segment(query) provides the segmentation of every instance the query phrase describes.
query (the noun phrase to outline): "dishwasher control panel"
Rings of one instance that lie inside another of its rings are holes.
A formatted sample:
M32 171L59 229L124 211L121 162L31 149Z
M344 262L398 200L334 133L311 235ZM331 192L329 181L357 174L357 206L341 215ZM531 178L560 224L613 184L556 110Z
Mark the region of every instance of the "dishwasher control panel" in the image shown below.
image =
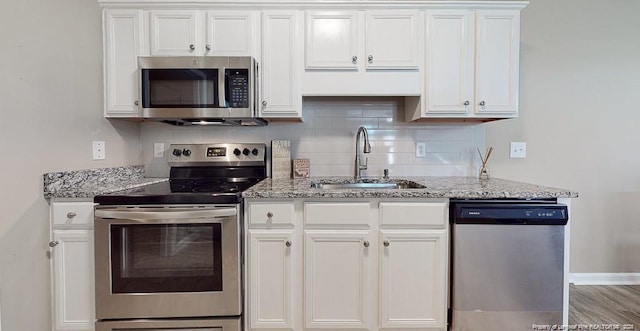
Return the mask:
M453 206L453 212L452 219L454 223L495 224L527 224L531 225L540 224L556 224L561 225L566 223L568 219L568 210L566 205L556 204L510 204L488 203L484 204L480 203L465 203Z

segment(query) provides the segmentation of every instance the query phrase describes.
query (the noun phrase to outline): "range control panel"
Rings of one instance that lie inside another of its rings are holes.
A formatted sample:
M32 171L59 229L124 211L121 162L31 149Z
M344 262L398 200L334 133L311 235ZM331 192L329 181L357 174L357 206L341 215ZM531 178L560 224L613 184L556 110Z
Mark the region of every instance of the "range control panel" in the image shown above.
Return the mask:
M266 164L266 145L259 143L215 143L213 144L172 144L169 149L170 153L168 157L168 161L171 166L190 166L202 164L213 165L213 163L259 165Z

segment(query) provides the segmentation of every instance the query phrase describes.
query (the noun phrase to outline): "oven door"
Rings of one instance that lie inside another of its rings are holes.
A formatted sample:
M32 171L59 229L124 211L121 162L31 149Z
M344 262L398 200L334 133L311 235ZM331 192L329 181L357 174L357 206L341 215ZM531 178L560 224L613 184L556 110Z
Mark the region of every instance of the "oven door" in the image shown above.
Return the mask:
M236 205L222 205L188 206L97 206L95 212L96 318L101 319L152 318L215 316L239 316L241 312L241 297L240 208Z

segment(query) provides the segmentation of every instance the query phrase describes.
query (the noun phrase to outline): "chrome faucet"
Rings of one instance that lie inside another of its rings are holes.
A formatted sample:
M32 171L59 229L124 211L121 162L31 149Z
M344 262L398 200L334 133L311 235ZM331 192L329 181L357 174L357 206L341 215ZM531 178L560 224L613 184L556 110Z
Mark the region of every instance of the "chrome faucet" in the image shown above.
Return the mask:
M367 170L368 159L366 157L363 164L362 161L361 153L371 153L371 148L370 143L368 137L368 133L365 127L360 127L357 132L356 137L356 145L355 168L355 180L361 180L361 170ZM361 152L360 139L361 133L364 137L364 148Z

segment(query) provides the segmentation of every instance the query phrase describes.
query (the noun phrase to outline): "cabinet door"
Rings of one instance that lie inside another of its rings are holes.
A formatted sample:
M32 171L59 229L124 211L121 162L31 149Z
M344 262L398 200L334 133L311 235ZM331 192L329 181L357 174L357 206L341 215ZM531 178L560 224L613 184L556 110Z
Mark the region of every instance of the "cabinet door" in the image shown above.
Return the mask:
M138 117L137 101L138 95L138 80L137 76L138 70L137 57L143 53L142 30L142 10L104 10L104 39L105 53L104 62L105 84L105 102L104 107L105 117Z
M445 230L412 230L381 230L380 261L380 328L397 330L418 328L444 330L446 326L446 310L447 306L446 291L446 241Z
M294 274L292 251L301 251L302 247L301 243L293 243L293 230L280 231L270 230L261 230L249 229L248 264L248 295L249 307L248 311L249 325L252 330L266 329L293 330L293 309L294 305L293 272Z
M300 90L301 55L302 42L301 38L302 22L301 12L293 11L264 11L262 19L262 89L261 116L267 118L302 118L302 98Z
M365 59L367 69L418 69L419 32L418 23L418 10L400 11L385 10L387 11L373 11L367 12L366 19L366 59Z
M359 43L358 33L359 19L358 12L354 11L338 12L325 12L313 11L307 13L306 20L306 69L338 69L357 70L358 62L365 59L358 59L359 53Z
M519 10L479 10L477 14L476 35L476 101L475 108L477 114L516 114L518 109L519 71Z
M168 55L172 56L185 55L202 55L204 52L204 46L197 43L202 39L199 35L197 11L191 10L159 10L149 12L150 25L149 23L151 55Z
M357 328L363 330L370 330L371 300L370 296L375 290L371 283L375 278L372 273L370 260L375 248L369 238L369 231L338 231L306 230L305 235L304 283L305 291L304 313L305 317L305 329L346 329Z
M52 249L53 277L54 317L54 330L93 330L95 318L94 285L94 259L93 230L53 230L53 241L58 243Z
M257 52L256 44L258 36L258 13L249 11L209 11L207 13L205 54L216 56L255 56Z
M474 84L473 61L473 14L468 10L431 10L426 13L427 30L426 45L426 115L435 114L467 114L472 107L471 105L474 101L473 88Z

